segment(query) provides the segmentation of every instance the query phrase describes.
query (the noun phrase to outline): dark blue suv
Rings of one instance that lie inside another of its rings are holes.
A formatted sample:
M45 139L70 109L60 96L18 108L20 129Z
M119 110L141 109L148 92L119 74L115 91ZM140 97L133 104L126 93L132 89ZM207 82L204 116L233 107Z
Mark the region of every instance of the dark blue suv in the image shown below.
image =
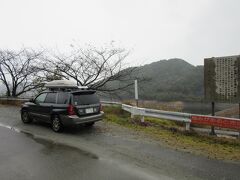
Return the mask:
M24 123L31 123L33 119L38 120L44 121L50 123L53 131L57 132L61 132L65 126L72 126L80 124L84 124L87 126L93 126L96 121L102 120L103 116L102 106L101 105L98 96L96 95L96 91L92 90L85 90L55 91L48 90L50 91L45 91L39 94L36 98L31 100L23 104L21 110L21 118Z

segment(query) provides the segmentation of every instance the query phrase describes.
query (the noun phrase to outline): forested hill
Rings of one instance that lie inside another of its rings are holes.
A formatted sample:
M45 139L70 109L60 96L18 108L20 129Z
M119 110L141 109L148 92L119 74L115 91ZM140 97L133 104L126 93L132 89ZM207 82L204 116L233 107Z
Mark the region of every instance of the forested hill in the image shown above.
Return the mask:
M137 77L146 79L148 80L139 83L139 95L141 99L156 100L162 100L166 101L171 100L200 100L203 96L203 66L194 66L185 61L181 59L171 59L167 60L162 60L149 64L139 67L139 70L135 74ZM121 98L133 98L133 88L132 86L127 89L128 93L121 93ZM118 83L114 83L115 85Z

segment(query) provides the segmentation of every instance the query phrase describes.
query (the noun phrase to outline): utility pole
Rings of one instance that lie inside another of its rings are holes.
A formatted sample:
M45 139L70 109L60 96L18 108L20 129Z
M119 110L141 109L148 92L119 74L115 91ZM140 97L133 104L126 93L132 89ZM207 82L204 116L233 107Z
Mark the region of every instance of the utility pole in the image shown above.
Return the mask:
M138 81L136 79L134 82L135 90L135 95L136 105L138 108Z

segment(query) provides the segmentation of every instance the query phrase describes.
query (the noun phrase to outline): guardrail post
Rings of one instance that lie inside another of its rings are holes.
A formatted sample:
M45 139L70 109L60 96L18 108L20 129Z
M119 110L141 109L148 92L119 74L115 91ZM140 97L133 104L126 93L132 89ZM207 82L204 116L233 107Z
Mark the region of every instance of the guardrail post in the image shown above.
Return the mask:
M144 121L144 116L142 116L141 119L141 123L144 123L145 119Z
M135 108L131 107L131 117L133 120L134 116L134 109Z
M186 131L190 131L190 122L186 122L185 125L185 129Z
M216 136L215 130L214 126L211 126L211 132L209 134L213 136ZM215 104L216 103L212 102L212 116L215 116Z
M133 119L134 118L134 114L131 112L131 118Z

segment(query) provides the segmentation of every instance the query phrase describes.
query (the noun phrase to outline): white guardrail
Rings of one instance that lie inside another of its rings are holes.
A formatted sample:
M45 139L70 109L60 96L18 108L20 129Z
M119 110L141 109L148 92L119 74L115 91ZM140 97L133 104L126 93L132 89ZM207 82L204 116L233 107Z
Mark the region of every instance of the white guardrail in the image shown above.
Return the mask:
M137 107L124 104L122 104L122 109L131 113L131 117L134 117L132 116L136 115L142 116L142 121L144 121L144 116L159 118L163 119L176 121L183 122L186 124L185 128L187 129L185 130L190 130L191 116L191 114L186 113L174 112L159 110L152 109L142 108Z
M187 129L185 130L190 130L191 116L192 114L187 113L175 112L174 112L159 110L144 108L142 108L134 106L126 105L127 104L122 104L119 102L101 101L101 102L104 106L117 105L122 107L122 109L130 113L131 113L131 117L134 117L134 115L137 115L142 117L142 121L144 121L144 116L151 117L159 118L163 119L176 121L185 123L186 124L185 128Z

